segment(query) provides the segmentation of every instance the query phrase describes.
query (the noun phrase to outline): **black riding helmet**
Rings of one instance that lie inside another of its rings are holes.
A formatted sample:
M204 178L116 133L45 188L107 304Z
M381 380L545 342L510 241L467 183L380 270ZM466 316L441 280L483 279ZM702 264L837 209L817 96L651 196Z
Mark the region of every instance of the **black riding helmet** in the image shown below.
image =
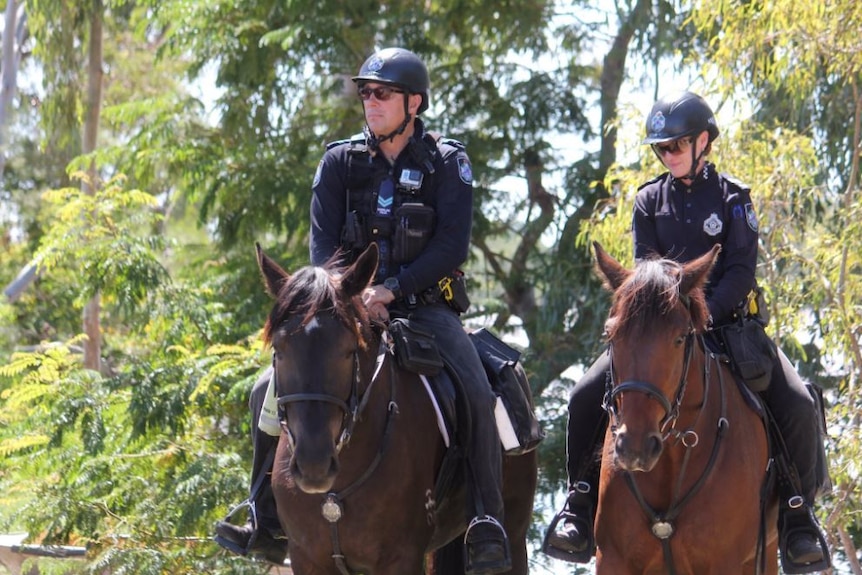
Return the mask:
M418 115L428 109L430 83L428 71L424 63L417 55L410 51L402 48L385 48L373 54L363 63L358 75L352 78L353 82L359 85L366 82L372 82L390 85L403 89L410 93L416 93L422 95L422 101L417 111Z
M719 130L712 110L703 98L691 92L686 91L670 94L656 101L646 120L646 136L642 143L646 145L667 142L689 136L694 136L703 131L708 131L710 143L718 137Z
M662 157L654 145L689 137L694 137L704 131L708 131L708 144L698 155L693 145L691 149L691 169L685 179L694 180L700 159L711 149L711 143L719 136L719 130L712 110L703 98L691 92L686 91L669 94L655 102L646 120L646 136L642 143L653 146L653 151L661 161Z

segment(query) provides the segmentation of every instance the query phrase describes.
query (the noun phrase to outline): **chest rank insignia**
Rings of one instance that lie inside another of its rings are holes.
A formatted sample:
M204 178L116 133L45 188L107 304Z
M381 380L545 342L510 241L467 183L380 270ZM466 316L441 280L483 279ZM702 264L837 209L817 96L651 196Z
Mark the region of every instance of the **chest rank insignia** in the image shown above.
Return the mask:
M710 236L715 236L721 233L723 227L723 223L716 213L712 213L704 222L703 227L704 232Z

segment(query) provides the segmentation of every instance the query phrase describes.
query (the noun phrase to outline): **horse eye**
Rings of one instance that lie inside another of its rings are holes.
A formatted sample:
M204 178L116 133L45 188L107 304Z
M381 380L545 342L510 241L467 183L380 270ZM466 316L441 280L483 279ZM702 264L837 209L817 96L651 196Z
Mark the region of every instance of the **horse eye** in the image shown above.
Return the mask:
M680 346L684 344L685 342L686 337L684 336L678 336L675 341L675 345Z

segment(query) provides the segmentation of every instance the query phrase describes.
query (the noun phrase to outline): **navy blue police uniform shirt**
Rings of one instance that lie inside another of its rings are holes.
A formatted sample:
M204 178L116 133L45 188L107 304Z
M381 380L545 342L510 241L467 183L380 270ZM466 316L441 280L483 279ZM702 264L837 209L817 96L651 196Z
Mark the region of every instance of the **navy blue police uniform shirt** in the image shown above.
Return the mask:
M658 256L685 263L710 251L715 244L721 244L722 249L710 276L706 292L709 309L715 326L730 322L734 310L756 285L755 277L758 247L758 221L751 201L749 188L727 176L716 172L713 164L707 163L690 186L666 173L640 187L636 196L632 227L636 260Z
M473 189L471 164L465 150L448 144L442 147L442 153L435 153L432 161L435 171L434 175L424 174L424 178L432 182L422 186L422 202L436 210L436 226L427 245L417 258L391 275L398 278L403 296L420 293L451 273L466 261L471 238ZM310 249L312 265L321 265L333 256L341 246L340 240L346 213L346 196L348 189L348 167L350 143L346 141L328 149L319 163L312 187ZM408 146L403 150L392 165L379 153L371 157L372 166L397 182L403 168L425 171L409 153ZM416 118L413 139L420 140L425 132L421 120Z

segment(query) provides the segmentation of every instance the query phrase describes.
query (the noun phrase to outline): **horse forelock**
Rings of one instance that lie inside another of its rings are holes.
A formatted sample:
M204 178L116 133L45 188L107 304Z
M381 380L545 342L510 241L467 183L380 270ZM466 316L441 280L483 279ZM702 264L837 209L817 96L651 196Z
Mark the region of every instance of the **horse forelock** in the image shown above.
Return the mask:
M610 313L611 320L606 325L608 341L623 335L636 336L651 333L681 301L679 288L682 277L682 266L673 260L661 259L641 260L624 283L615 292ZM699 302L703 303L702 293Z
M297 328L305 327L321 311L330 311L342 323L354 333L361 348L367 346L364 326L368 324L367 312L359 297L348 297L342 292L340 279L343 269L332 261L322 266L307 266L293 273L281 288L266 323L263 334L265 343L271 344L277 330L290 320L301 317Z

